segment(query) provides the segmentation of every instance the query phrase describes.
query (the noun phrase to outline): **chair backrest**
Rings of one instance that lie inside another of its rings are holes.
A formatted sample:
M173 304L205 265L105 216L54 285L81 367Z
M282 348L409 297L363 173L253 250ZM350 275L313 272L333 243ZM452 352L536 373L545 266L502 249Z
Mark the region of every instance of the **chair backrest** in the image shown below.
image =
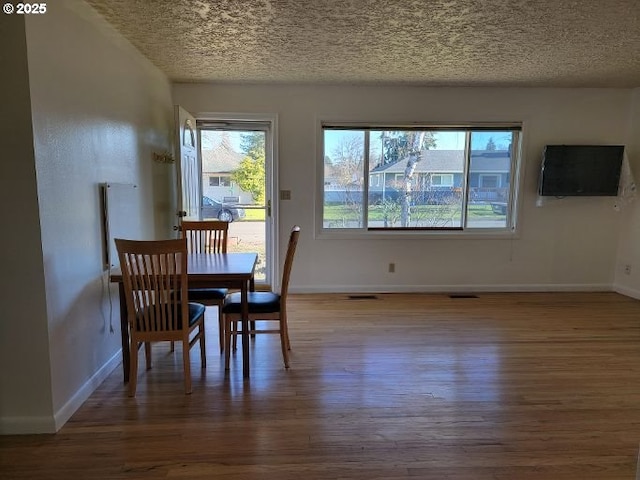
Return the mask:
M288 292L288 288L292 266L300 232L300 227L296 225L291 230L285 261L283 269L283 274L281 288L281 296L283 301L285 301Z
M118 252L122 274L130 328L140 332L162 332L177 331L188 328L188 321L181 321L188 318L187 248L185 239L150 241L142 241L115 239L115 244Z
M213 220L211 221L183 221L180 229L182 238L186 238L188 251L191 253L227 253L228 231L229 222Z

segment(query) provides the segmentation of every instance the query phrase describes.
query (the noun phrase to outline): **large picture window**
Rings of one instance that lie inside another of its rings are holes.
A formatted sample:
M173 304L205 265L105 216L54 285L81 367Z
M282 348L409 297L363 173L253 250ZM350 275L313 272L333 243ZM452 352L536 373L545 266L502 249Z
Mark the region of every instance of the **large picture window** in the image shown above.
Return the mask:
M520 124L507 125L456 127L353 127L336 124L323 124L323 165L322 230L343 230L485 230L511 231L515 226L515 177L520 159Z

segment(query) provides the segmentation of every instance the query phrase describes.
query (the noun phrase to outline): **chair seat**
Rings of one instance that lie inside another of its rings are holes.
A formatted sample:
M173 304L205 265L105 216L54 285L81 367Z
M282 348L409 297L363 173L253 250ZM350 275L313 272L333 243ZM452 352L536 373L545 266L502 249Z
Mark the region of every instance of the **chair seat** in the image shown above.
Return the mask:
M204 315L205 311L205 305L195 302L189 302L188 305L189 325L191 326L196 323L200 316Z
M248 306L249 312L253 314L268 313L275 313L281 311L281 296L272 292L248 292ZM240 314L242 309L241 300L241 293L237 292L226 296L222 311L227 314L232 313Z
M188 307L189 322L189 326L193 326L205 312L205 306L202 304L194 302L189 302ZM179 314L176 329L182 329L182 320L179 309L178 315ZM141 325L138 323L138 329L141 329ZM140 318L137 320L140 321Z
M225 298L228 293L228 289L224 288L190 288L188 291L189 299L198 302L198 301L215 300L221 300Z

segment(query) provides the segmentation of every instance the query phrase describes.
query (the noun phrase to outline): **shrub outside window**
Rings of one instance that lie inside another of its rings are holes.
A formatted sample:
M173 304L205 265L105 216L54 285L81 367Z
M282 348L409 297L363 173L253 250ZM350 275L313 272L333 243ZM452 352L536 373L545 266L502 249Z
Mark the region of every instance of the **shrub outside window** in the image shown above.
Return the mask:
M520 159L520 124L487 126L447 127L370 127L323 124L323 154L322 229L326 231L347 230L407 230L512 231L515 227L515 177Z

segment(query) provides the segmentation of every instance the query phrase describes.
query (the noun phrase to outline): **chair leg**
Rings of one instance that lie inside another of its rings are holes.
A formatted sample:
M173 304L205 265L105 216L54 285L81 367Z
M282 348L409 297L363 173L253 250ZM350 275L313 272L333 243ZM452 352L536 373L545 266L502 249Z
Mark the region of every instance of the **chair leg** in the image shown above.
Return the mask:
M199 340L201 355L201 366L203 369L206 368L206 359L205 336L205 330L204 319L203 319L199 326Z
M281 321L280 328L280 335L281 347L283 358L285 368L289 369L289 358L288 353L289 349L287 336L285 328Z
M218 304L218 315L219 339L220 353L222 354L224 350L225 346L225 323L223 317L222 310L222 306Z
M170 352L174 352L175 350L175 343L176 342L172 341L170 343Z
M151 369L152 361L151 342L145 342L144 345L145 349L145 353L146 369L149 370Z
M129 386L128 393L130 397L135 397L136 393L137 381L138 359L138 342L133 339L130 343L130 365L129 382Z
M282 331L283 331L285 335L286 343L287 350L291 350L290 339L288 329L288 325L286 312L287 311L283 310L280 315L281 315L280 321L281 323L280 327Z
M287 350L289 350L290 352L291 348L290 339L287 327L285 325L284 329Z
M224 351L225 357L225 370L229 370L230 359L231 343L231 338L233 329L232 324L235 322L232 320L228 320L224 317L223 319L225 326L224 331L225 329L225 347Z
M191 382L190 363L190 353L189 340L188 336L185 338L183 338L183 360L184 378L185 394L191 394L192 392Z
M234 320L235 321L229 322L230 329L231 327L233 337L232 338L232 345L233 351L237 351L237 344L238 332L241 330L237 327L240 323L239 319L238 321Z

